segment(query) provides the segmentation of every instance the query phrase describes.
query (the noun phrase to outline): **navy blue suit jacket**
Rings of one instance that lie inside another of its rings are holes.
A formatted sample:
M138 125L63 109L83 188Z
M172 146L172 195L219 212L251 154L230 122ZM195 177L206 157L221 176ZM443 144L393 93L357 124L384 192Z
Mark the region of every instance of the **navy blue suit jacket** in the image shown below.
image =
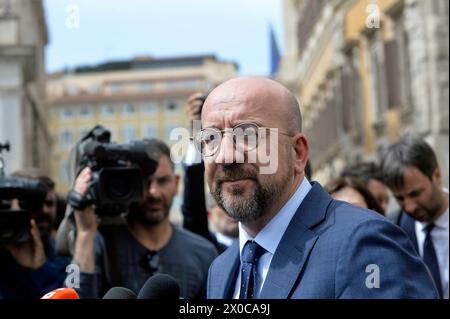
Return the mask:
M269 270L259 297L265 299L310 298L439 298L431 278L424 264L416 252L404 231L382 216L374 212L332 199L317 182L313 186L297 210L281 240L272 259ZM239 267L239 244L236 242L215 260L209 270L207 293L207 298L232 298ZM379 288L376 284L377 274L379 279Z
M418 254L418 245L415 228L415 220L409 215L405 212L401 210L398 217L397 221L397 225L403 229L406 233L410 239Z

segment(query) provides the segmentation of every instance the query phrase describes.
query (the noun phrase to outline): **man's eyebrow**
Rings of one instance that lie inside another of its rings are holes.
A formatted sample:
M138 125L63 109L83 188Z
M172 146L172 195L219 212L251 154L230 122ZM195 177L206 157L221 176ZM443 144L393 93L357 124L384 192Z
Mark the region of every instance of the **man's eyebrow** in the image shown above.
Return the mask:
M421 188L414 189L408 192L407 195L412 195L410 194L421 192L423 189L423 187Z
M164 175L156 178L154 178L158 180L169 179L173 176L169 174L166 174L168 175Z
M237 126L238 125L246 123L253 123L261 127L266 127L260 122L261 121L248 119L249 120L237 120L233 122L232 123L229 127L225 127L228 128L233 128ZM213 128L221 130L224 130L215 125L208 125L210 126L205 126L202 128Z

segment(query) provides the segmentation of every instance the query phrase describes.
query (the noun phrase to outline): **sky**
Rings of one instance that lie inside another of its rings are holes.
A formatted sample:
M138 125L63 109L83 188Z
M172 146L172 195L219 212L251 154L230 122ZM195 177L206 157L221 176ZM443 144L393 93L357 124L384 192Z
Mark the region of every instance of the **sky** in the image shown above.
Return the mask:
M130 59L139 55L149 55L156 58L209 54L215 54L219 60L238 62L240 75L269 75L269 25L273 27L280 51L283 52L283 31L282 0L44 0L45 12L49 38L46 53L46 72L54 72L82 65L94 65L105 61Z

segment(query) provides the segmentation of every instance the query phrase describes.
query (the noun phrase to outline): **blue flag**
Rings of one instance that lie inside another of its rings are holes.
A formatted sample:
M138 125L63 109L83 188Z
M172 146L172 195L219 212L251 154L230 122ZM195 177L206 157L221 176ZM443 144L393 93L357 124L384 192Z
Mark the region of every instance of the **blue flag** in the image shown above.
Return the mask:
M269 24L270 40L270 76L274 76L278 70L280 57L280 53L279 50L274 31L271 24L270 26Z

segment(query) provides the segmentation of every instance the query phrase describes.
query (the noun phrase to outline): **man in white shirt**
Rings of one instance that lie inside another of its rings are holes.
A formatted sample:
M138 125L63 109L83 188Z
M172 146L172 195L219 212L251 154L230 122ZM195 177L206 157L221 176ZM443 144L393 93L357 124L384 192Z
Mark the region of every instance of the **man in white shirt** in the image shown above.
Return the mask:
M423 139L410 135L406 135L388 148L382 163L382 168L385 181L403 210L398 219L398 225L406 231L431 273L441 297L448 299L449 295L449 198L448 191L442 188L442 175L434 151Z

